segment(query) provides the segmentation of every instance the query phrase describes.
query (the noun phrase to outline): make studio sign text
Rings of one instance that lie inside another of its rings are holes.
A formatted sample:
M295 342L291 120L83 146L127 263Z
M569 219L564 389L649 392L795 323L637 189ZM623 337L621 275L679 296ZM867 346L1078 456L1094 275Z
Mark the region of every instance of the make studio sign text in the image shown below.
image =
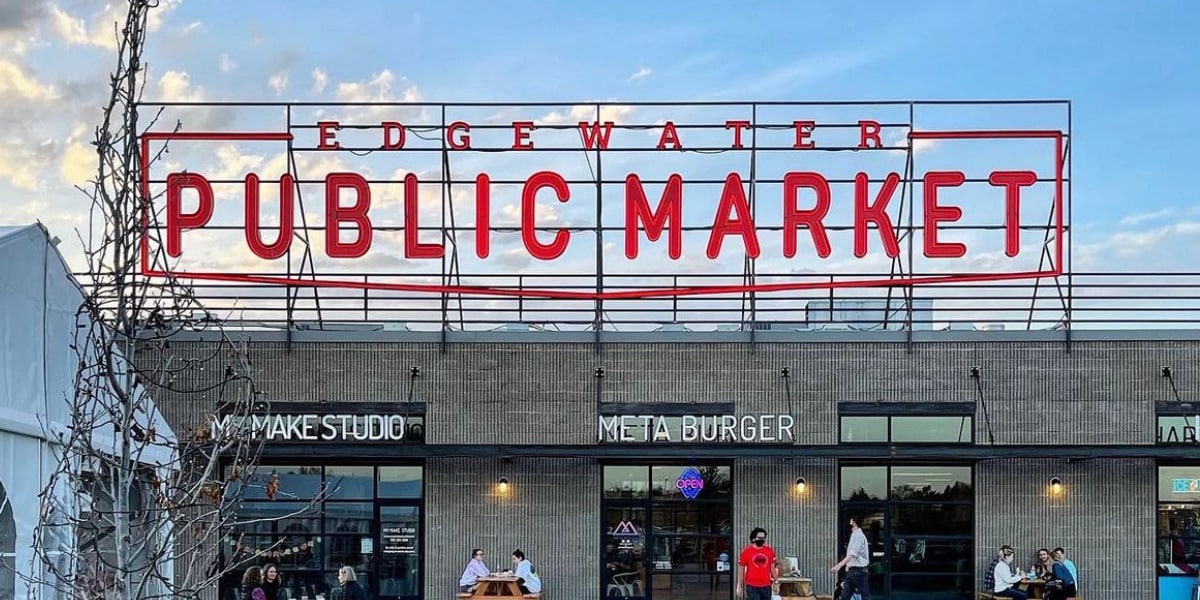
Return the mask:
M704 256L716 261L733 241L751 258L762 257L764 236L775 235L783 258L793 259L809 243L816 256L827 259L834 251L828 220L833 201L852 202L852 253L857 258L867 257L869 245L877 240L888 257L899 257L903 238L889 209L900 198L903 180L895 171L874 180L862 171L854 176L852 197L835 198L830 179L817 171L795 169L782 175L782 197L757 200L757 211L779 211L770 219L783 225L764 232L757 227L742 174L727 173L716 197L684 196L684 177L672 173L660 190L648 190L638 173L623 174L623 246L625 258L634 259L647 250L640 244L666 238L666 257L676 261L684 254L684 202L714 206L704 242ZM316 250L333 259L354 260L367 255L379 234L372 219L372 191L368 176L343 170L323 175L324 246ZM268 183L256 172L243 176L244 192L242 232L248 249L260 259L273 260L289 254L294 237L296 179L288 173ZM564 226L548 232L549 223L537 223L538 203L571 203L569 180L553 170L541 170L528 175L520 189L519 234L524 251L536 261L559 261L571 247L573 233ZM921 240L916 247L931 260L965 257L969 248L946 228L963 219L963 210L938 198L969 180L962 170L926 171L920 178L921 206L912 217ZM204 229L212 221L215 206L212 183L202 172L188 171L167 174L164 249L172 260L184 254L183 232ZM1005 255L1015 258L1021 251L1021 194L1040 180L1034 170L994 170L985 178L1004 213L1004 226L991 235L1002 235ZM427 233L422 240L417 175L409 173L403 177L402 257L411 261L442 261L448 248ZM492 256L492 185L489 173L479 173L473 182L474 243L461 249L484 261ZM1054 138L1057 144L1056 165L1060 165L1062 138L1058 131L911 132L908 139L969 138ZM600 152L608 149L616 127L611 121L579 121L578 130L583 148ZM409 134L401 122L381 122L377 150L403 152ZM499 149L508 153L536 150L536 125L531 121L512 122L512 147ZM447 151L472 151L471 125L459 120L443 128ZM821 149L813 133L820 125L812 121L795 121L791 149L801 153ZM880 122L865 120L857 122L858 150L883 149ZM317 122L316 151L340 152L339 122ZM278 226L264 232L262 187L279 185ZM666 121L654 150L685 150L678 127ZM726 121L730 149L745 149L749 121ZM186 134L143 135L143 153L149 153L149 140L189 140ZM230 138L216 133L189 138L195 140ZM1056 204L1061 205L1062 174L1059 168ZM291 139L291 134L276 134L272 139ZM1052 157L1048 151L1042 165Z

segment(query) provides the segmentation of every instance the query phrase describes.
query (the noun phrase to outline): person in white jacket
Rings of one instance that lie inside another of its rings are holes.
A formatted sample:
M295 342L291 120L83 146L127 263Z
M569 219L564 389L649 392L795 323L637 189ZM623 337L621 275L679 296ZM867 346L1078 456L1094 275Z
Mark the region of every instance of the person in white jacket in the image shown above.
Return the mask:
M1002 551L1001 558L994 568L994 596L1010 598L1018 600L1028 600L1029 597L1027 593L1013 587L1013 585L1020 582L1025 577L1020 573L1014 573L1011 568L1015 553L1007 548Z

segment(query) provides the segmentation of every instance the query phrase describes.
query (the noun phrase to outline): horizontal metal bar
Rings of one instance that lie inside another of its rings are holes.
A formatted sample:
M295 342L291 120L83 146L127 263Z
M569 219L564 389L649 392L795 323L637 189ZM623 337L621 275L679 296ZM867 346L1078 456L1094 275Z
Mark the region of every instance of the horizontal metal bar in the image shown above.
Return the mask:
M580 106L595 107L618 106L740 106L744 107L761 106L896 106L900 107L928 105L933 106L958 105L1070 105L1071 99L967 99L957 100L935 99L909 100L841 100L815 101L769 100L677 101L601 101L597 102L547 101L414 102L398 101L329 102L311 101L138 101L137 106L224 106L277 107L281 108L309 106L316 107L392 106L403 107L468 107L491 108L518 107L563 107Z
M419 184L426 187L447 184L474 186L477 180L471 179L420 179ZM684 179L684 184L691 187L702 185L723 186L726 182L724 178L718 179ZM489 179L489 185L524 185L527 180L519 179ZM368 184L385 185L403 185L403 179L364 179ZM210 184L237 185L245 186L245 179L207 179ZM326 179L293 179L296 185L324 186ZM756 177L755 184L759 186L783 184L784 179L760 178ZM827 182L832 185L851 185L856 183L855 179L843 178L826 178ZM564 179L568 185L594 185L598 182L593 179ZM664 179L638 179L642 185L664 185L669 182ZM626 185L626 179L606 179L599 182L602 185ZM966 178L963 183L983 184L990 183L988 178ZM923 178L900 178L898 183L923 183ZM166 179L150 179L148 183L162 185L167 183ZM883 184L885 178L868 178L868 183ZM1053 183L1058 180L1051 178L1040 178L1035 181L1041 183ZM269 186L277 183L268 179L260 181L260 185ZM1065 177L1063 182L1070 182ZM744 185L751 182L743 181ZM1047 228L1043 222L1042 228Z
M308 444L289 446L266 444L262 453L268 457L354 458L428 458L432 457L529 458L633 459L656 458L734 459L743 458L835 458L851 460L944 459L982 460L1012 458L1096 459L1102 458L1153 459L1195 459L1196 445L1167 446L1163 445L981 445L977 444L909 445L854 444L836 445L726 444L717 445L645 443L641 444L561 445L426 444L392 444L385 446L373 444Z

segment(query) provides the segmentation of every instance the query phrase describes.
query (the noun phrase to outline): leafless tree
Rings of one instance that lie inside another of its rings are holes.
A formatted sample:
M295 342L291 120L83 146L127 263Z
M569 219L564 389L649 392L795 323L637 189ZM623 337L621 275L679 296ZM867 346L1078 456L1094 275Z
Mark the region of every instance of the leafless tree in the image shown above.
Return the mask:
M255 473L263 442L251 416L270 409L252 382L247 349L224 334L222 323L200 304L189 287L171 277L150 279L140 274L144 236L154 236L159 217L153 197L139 184L143 166L138 133L156 125L161 113L140 124L138 106L143 86L143 53L150 15L158 0L128 0L127 18L116 29L118 56L94 141L98 165L94 179L79 188L90 201L90 226L79 234L89 274L80 280L82 294L72 349L78 361L72 397L62 399L67 405L66 423L45 425L57 460L40 497L40 517L34 531L34 562L25 576L33 598L139 599L211 597L222 577L257 557L237 537L247 523L237 520L243 496L251 489L270 500L286 493L286 480ZM218 332L207 356L175 356L170 349L170 338L185 330ZM157 406L202 406L169 427ZM258 554L303 549L307 543L293 540L255 549ZM161 252L145 255L157 270L171 271ZM143 157L153 165L158 156ZM263 519L284 519L293 513Z

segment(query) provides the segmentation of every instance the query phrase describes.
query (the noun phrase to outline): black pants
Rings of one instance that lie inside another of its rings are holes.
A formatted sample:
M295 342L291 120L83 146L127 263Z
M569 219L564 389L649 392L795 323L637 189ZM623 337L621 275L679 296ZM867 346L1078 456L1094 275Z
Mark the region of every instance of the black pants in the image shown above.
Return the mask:
M1003 591L994 593L994 596L999 597L1013 598L1015 600L1028 600L1029 596L1026 592L1013 588L1009 588Z
M771 600L772 592L771 586L759 587L746 585L745 587L747 600Z
M847 574L842 586L841 600L850 600L856 592L861 595L863 600L869 600L870 596L869 591L867 571L865 567L848 567Z
M1065 600L1076 595L1077 590L1075 584L1065 584L1058 586L1047 586L1044 591L1043 598L1047 600Z

